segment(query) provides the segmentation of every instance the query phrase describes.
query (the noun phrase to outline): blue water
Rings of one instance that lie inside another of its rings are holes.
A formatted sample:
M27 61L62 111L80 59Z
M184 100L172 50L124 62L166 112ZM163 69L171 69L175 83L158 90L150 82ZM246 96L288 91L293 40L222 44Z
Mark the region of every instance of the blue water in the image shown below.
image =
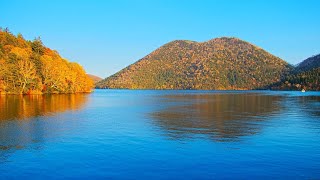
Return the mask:
M88 178L125 179L263 179L320 179L320 92L314 92L244 91L171 91L97 90L91 94L32 96L0 96L0 179L15 179L28 178L41 179Z

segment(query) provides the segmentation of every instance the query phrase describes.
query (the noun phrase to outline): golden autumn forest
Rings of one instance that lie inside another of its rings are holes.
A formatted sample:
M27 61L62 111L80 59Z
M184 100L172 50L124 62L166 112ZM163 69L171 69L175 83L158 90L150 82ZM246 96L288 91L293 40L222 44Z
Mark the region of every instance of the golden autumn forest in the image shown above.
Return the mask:
M44 46L40 38L37 38L32 41L25 40L20 33L16 36L10 33L8 29L0 29L0 94L35 94L58 93L67 93L90 92L94 86L93 82L86 74L85 70L77 63L68 61L60 56L58 52Z

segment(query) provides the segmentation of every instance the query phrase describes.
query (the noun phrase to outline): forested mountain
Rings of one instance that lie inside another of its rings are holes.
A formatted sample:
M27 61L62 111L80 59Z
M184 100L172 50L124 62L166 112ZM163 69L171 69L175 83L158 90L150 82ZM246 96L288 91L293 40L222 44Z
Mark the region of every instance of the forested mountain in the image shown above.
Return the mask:
M314 90L319 91L320 89L320 54L315 56L314 56L307 59L303 61L296 67L292 73L288 75L280 82L270 85L270 88L276 90L303 90L301 89L310 90Z
M223 37L200 43L192 41L177 40L164 45L145 57L115 74L97 83L97 88L118 88L141 89L216 89L220 90L231 89L257 89L280 81L293 67L279 58L274 56L262 49L249 43L236 38L229 38Z
M320 67L320 54L319 54L315 56L313 56L305 60L298 64L298 66L296 68L297 71L307 71L318 68Z
M70 62L60 56L57 51L52 50L44 46L40 39L40 38L30 41L25 40L21 34L15 36L6 29L0 29L0 94L31 94L54 93L67 93L90 92L93 87L93 82L86 74L83 68L78 63Z

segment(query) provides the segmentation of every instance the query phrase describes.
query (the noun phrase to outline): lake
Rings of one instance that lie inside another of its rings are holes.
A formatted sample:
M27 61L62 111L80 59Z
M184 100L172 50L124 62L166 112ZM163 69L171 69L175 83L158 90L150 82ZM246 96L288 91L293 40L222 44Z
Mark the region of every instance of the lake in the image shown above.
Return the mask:
M0 179L18 179L31 177L42 179L78 178L135 179L246 179L293 179L320 179L320 92L247 91L233 91L131 90L97 90L90 94L15 96L0 96Z

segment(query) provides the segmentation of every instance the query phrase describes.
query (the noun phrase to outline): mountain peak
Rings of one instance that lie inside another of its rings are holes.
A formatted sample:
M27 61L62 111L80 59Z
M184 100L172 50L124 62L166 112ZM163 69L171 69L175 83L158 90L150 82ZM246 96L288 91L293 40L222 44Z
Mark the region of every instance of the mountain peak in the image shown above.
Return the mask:
M246 42L236 37L220 37L218 38L214 38L207 41L201 42L199 42L191 40L174 40L166 44L182 43L193 44L199 44L213 42L217 42L221 41L219 42L226 41L232 41L237 42L235 41L242 42Z
M236 37L232 37L222 36L223 37L214 38L208 41L215 41L220 40L229 41L233 40L234 41L244 41Z

